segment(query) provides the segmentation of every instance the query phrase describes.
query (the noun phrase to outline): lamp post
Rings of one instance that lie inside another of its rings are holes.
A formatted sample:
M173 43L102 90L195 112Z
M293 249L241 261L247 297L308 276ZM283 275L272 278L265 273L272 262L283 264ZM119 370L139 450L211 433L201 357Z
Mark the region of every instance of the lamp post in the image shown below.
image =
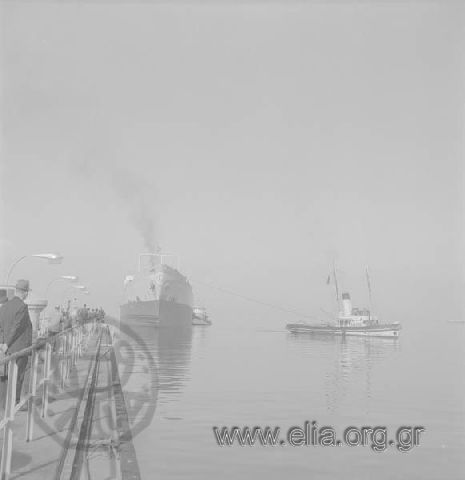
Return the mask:
M78 281L79 277L74 275L62 275L62 276L52 279L47 286L45 293L45 297L48 298L48 293L50 288L52 284L58 281L64 280L65 281L75 282Z
M19 258L10 266L6 279L6 284L8 285L11 274L14 268L18 263L26 258L30 257L34 257L43 259L47 260L49 264L58 264L62 262L63 258L64 257L57 253L39 253L41 254L25 255Z

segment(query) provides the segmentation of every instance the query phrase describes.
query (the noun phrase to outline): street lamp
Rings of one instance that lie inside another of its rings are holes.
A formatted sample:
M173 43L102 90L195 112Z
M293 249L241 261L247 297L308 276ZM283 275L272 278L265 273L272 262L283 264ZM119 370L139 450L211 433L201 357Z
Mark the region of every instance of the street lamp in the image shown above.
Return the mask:
M45 294L45 298L48 298L48 293L51 286L54 282L62 280L73 282L74 282L78 281L79 277L74 275L62 275L62 276L52 279L47 286Z
M74 289L80 290L82 291L87 289L87 287L83 285L72 285L71 288L76 288Z
M72 285L65 291L65 295L67 295L73 288L82 292L87 290L87 287L83 285Z
M80 278L78 276L70 275L64 275L60 277L63 279L64 279L72 281L76 281Z
M34 257L43 259L47 260L49 264L58 264L62 262L63 258L64 257L57 253L39 253L41 254L25 255L17 259L9 268L6 280L6 284L8 285L11 274L14 268L19 262L28 257Z

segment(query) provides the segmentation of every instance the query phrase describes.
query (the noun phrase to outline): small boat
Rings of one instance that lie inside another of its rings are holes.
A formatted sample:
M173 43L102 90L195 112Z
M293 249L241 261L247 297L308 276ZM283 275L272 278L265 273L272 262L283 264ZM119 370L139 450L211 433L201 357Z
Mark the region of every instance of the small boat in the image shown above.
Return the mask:
M361 309L357 308L353 308L349 292L344 292L342 295L342 309L333 323L310 324L306 323L290 323L286 327L291 333L304 333L334 335L359 336L380 337L389 337L396 338L400 335L401 326L399 322L387 323L380 323L377 317L372 315L370 310L365 308ZM334 266L333 271L334 282L336 289L336 299L339 304L339 293L336 275L336 271ZM371 286L367 269L367 281L371 305ZM330 283L330 275L327 282Z
M203 307L194 307L193 310L192 321L192 325L211 325L212 323L208 318L208 316L205 308Z

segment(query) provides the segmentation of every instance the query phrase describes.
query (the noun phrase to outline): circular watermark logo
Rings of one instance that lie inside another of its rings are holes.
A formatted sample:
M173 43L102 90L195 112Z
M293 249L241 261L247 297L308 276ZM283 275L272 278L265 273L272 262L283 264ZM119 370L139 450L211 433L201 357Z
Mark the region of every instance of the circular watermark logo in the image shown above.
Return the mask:
M108 318L105 324L88 324L84 326L81 341L81 356L74 359L77 345L69 349L68 339L58 337L52 344L51 367L48 385L48 406L44 417L41 416L43 405L41 398L43 387L38 389L34 418L35 435L48 435L64 448L89 447L88 443L111 445L119 442L121 438L129 440L150 426L156 410L159 388L158 365L154 356L150 337L144 337L127 323ZM92 440L86 443L78 440L82 437L84 428L90 430L83 435ZM91 414L91 425L86 427L88 419ZM42 376L39 368L39 381Z

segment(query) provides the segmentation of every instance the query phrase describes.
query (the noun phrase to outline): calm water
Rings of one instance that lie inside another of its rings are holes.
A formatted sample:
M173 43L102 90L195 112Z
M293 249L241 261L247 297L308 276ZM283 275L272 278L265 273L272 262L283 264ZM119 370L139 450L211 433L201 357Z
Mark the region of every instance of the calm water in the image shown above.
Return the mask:
M292 335L281 328L265 328L247 322L235 323L232 318L230 322L218 321L211 327L195 327L191 333L158 332L149 326L139 325L129 340L123 336L121 347L122 368L126 395L135 434L135 445L143 478L190 479L244 478L291 479L373 479L457 479L465 479L465 395L463 386L465 325L441 322L441 328L404 328L401 339L325 338ZM273 447L218 447L212 431L212 426L279 425L283 433L292 425L303 425L306 420L317 421L319 426L332 425L339 433L349 426L387 426L389 439L399 426L424 426L421 444L405 454L392 447L381 453L375 453L368 447L277 446Z

